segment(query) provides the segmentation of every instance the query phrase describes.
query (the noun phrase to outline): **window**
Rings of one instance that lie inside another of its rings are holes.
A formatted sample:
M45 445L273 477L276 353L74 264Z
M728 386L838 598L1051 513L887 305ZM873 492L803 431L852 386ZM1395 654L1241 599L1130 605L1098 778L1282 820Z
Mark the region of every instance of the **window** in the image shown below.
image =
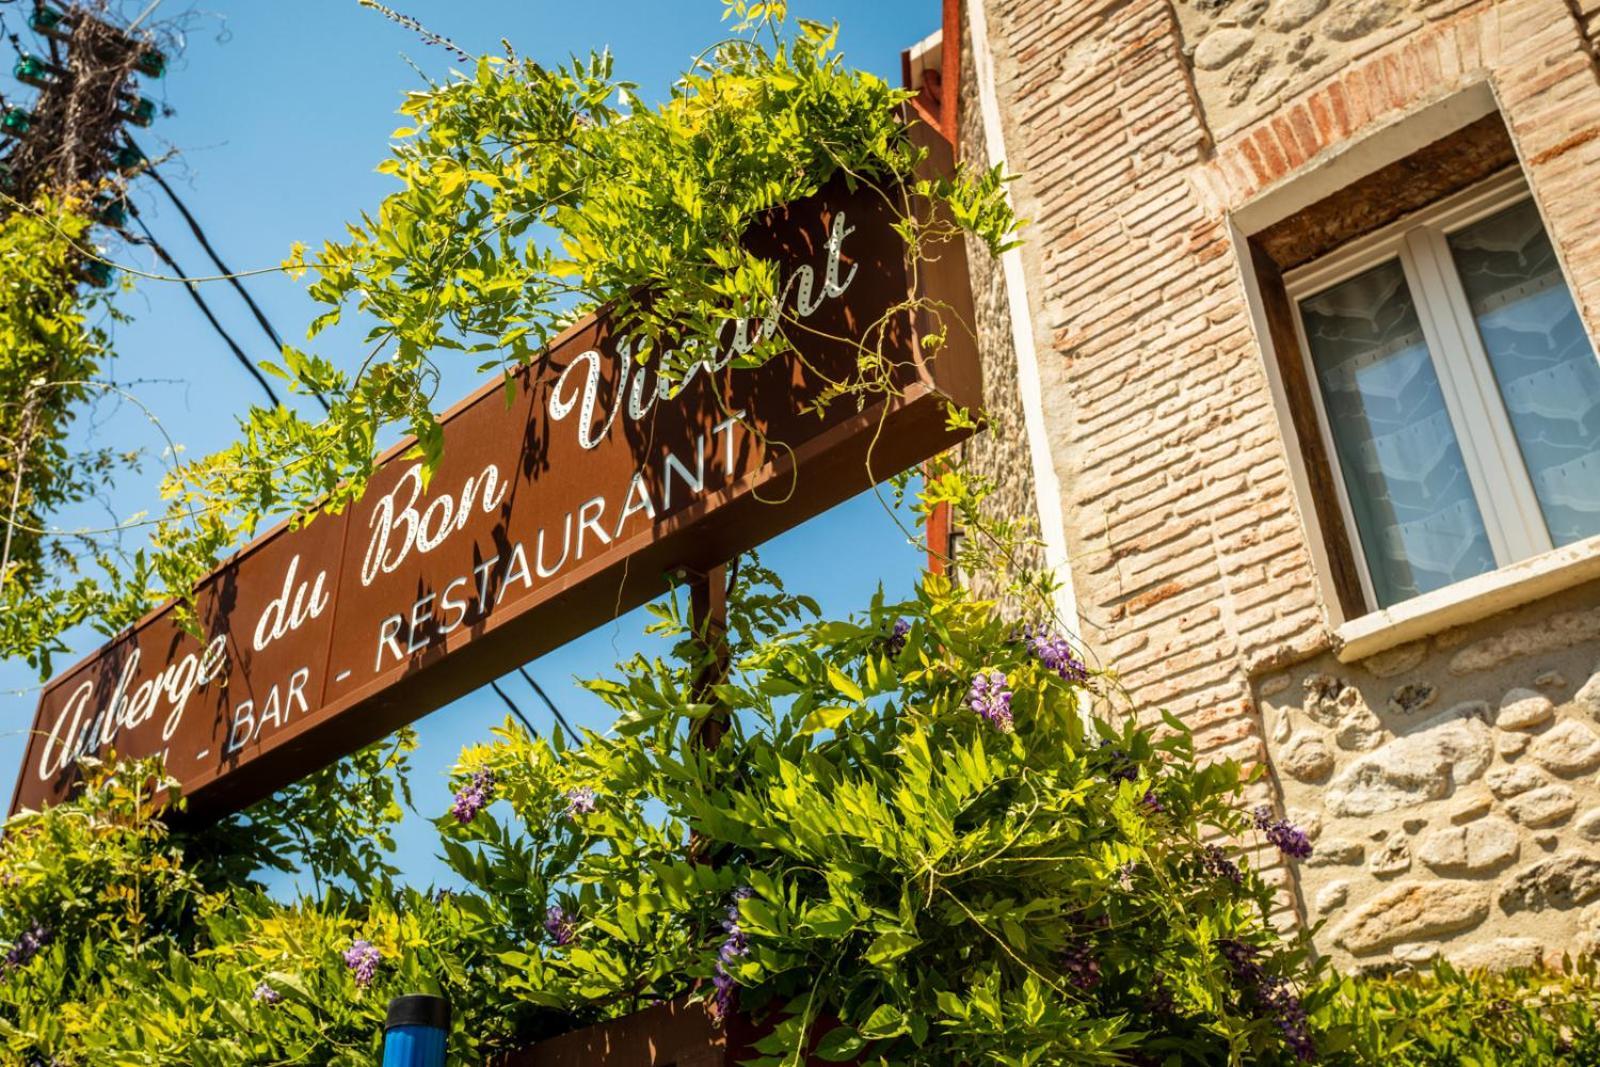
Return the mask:
M1383 608L1572 542L1600 534L1600 370L1537 210L1519 173L1511 173L1479 185L1284 275L1310 395L1368 609Z

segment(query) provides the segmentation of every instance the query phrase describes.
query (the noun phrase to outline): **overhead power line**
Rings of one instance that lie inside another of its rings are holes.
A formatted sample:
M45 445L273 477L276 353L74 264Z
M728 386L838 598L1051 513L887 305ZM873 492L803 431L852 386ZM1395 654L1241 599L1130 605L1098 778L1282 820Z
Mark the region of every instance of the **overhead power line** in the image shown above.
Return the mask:
M257 322L272 342L276 350L281 353L285 346L281 338L241 280L224 262L210 241L196 218L176 192L154 166L148 166L141 172L152 178L160 187L182 216L199 244L212 261L220 275L225 276L248 307ZM320 391L312 391L325 412L330 410L329 403ZM137 149L137 144L130 142Z
M545 704L557 721L570 737L575 739L580 736L573 728L546 692L524 667L519 666L517 669L525 681L530 685Z
M539 737L538 732L519 707L506 693L500 686L497 681L491 681L490 685L494 691L529 732L533 737Z
M222 325L193 282L185 281L184 287L215 331L227 345L237 359L253 377L276 407L281 404L280 399L254 363ZM131 216L145 236L145 242L178 277L188 276L145 223L136 208L130 202L129 207Z

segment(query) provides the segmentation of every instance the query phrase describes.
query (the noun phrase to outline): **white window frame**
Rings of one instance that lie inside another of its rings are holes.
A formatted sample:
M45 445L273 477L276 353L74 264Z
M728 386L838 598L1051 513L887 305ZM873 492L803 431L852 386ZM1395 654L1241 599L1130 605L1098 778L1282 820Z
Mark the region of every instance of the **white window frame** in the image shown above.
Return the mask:
M1398 258L1410 291L1499 570L1553 549L1548 529L1447 242L1452 233L1532 197L1521 169L1513 168L1352 242L1339 250L1285 274L1284 280L1305 373L1368 612L1380 609L1305 332L1299 302L1385 262Z

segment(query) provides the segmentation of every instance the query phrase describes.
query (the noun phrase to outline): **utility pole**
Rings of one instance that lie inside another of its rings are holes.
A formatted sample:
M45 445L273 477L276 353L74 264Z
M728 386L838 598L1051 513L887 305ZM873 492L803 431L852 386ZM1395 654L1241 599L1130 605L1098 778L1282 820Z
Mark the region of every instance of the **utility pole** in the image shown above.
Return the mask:
M82 199L95 223L119 229L128 219L121 178L143 162L126 138L127 125L148 126L160 108L138 92L139 78L160 78L168 61L150 33L136 34L120 29L82 5L35 0L26 20L36 39L27 49L16 34L9 35L17 54L13 72L18 83L35 91L31 102L0 98L0 221L24 211L36 211L41 197ZM20 402L0 409L0 439L7 444L0 465L8 474L5 532L0 553L0 586L13 578L20 523L31 515L31 480L49 479L51 442L68 418L66 391L57 388L59 373L56 357L52 356L14 370L27 383ZM88 248L68 259L59 281L68 288L81 281L101 288L112 281L111 269Z
M96 220L119 228L125 219L122 192L109 178L138 171L145 159L126 139L127 126L149 127L161 111L157 102L140 94L139 78L161 78L169 62L149 33L120 28L82 4L36 0L27 22L36 37L35 50L25 50L14 34L12 40L18 52L13 72L19 82L37 91L31 104L0 99L0 188L10 199L0 205L0 217L32 202L39 193L78 191L95 197ZM109 281L109 273L91 268L89 280L99 285Z

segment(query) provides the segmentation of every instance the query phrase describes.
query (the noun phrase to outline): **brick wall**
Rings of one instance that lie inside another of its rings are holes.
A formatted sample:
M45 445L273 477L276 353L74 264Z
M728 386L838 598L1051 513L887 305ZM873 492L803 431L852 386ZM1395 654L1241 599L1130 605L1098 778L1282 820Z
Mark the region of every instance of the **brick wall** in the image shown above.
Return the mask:
M1247 317L1225 219L1199 195L1193 177L1209 158L1210 138L1188 84L1172 9L1157 0L1106 6L1005 0L990 7L1013 165L1023 176L1016 188L1020 212L1032 219L1026 255L1035 292L1049 426L1059 468L1070 473L1064 507L1085 635L1100 655L1117 667L1135 706L1171 708L1194 725L1201 751L1259 762L1263 749L1242 666L1305 654L1325 641L1310 564L1260 358Z
M1201 754L1259 764L1269 760L1257 685L1296 666L1331 659L1333 635L1265 366L1249 311L1228 214L1392 122L1486 79L1495 93L1592 335L1600 321L1600 216L1592 192L1600 148L1600 94L1592 42L1600 27L1600 0L1358 1L1393 17L1374 18L1368 41L1340 40L1265 95L1229 105L1227 81L1194 69L1198 21L1237 8L1267 19L1286 2L1127 0L1112 4L1054 0L986 0L987 14L1019 212L1033 221L1024 254L1034 308L1049 439L1064 486L1062 504L1083 631L1094 653L1117 670L1131 708L1167 708L1191 725ZM1274 772L1250 799L1284 804L1284 792ZM1316 820L1320 794L1290 783L1306 817ZM1300 893L1289 893L1295 914L1308 911ZM1264 22L1258 57L1274 42Z

